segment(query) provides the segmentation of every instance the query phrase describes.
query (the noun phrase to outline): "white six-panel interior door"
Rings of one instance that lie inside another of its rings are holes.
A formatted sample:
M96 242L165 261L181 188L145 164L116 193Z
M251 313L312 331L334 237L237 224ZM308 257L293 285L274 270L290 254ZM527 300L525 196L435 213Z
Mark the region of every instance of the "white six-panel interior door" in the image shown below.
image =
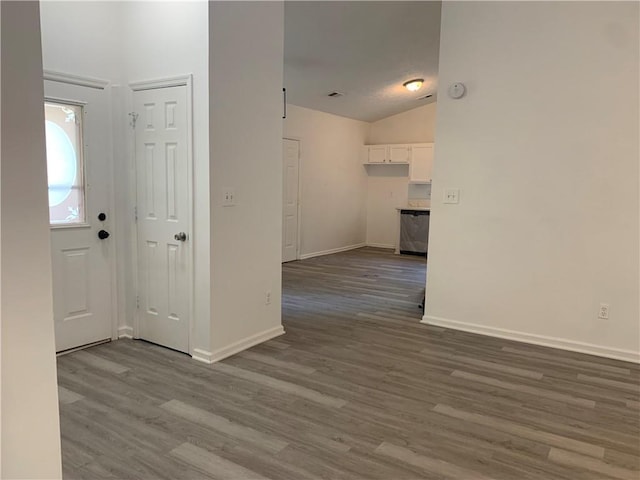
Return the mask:
M51 227L51 238L53 286L53 299L56 351L61 351L112 338L113 334L113 286L114 238L98 239L99 230L110 231L113 224L111 204L111 179L109 94L106 85L83 86L57 81L45 80L44 85L46 98L58 102L82 105L84 176L86 208L86 221L80 224ZM98 219L100 212L107 216L103 222Z
M140 338L189 354L190 308L191 282L192 275L190 166L188 89L186 85L134 90L135 134L135 145L137 208L138 305L136 336Z
M298 239L298 221L299 169L299 140L283 139L283 231L282 262L289 262L297 259Z

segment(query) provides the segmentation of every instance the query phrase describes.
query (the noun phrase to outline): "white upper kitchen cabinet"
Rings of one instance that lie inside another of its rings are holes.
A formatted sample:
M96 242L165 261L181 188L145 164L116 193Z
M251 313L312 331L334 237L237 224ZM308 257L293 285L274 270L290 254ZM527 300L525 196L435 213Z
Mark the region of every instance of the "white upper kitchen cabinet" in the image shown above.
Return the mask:
M416 184L423 184L430 183L432 178L433 154L434 143L427 143L423 144L413 144L411 147L411 159L409 169L409 183Z
M411 156L411 145L407 144L403 145L373 145L365 146L365 164L379 164L384 163L389 164L393 163L398 164L409 164Z
M363 151L364 152L363 161L364 165L373 164L382 164L386 165L397 164L409 166L409 183L414 184L427 184L431 182L432 174L433 157L434 143L417 143L415 144L397 144L375 145L365 145Z

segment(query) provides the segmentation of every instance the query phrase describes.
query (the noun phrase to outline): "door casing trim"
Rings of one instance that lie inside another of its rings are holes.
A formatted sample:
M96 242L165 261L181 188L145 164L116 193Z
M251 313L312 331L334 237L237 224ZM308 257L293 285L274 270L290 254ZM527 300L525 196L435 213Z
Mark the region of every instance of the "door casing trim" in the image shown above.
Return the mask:
M292 136L283 136L283 140L298 141L298 175L297 184L298 188L297 215L297 227L296 250L296 260L301 260L301 243L302 221L302 186L301 177L303 165L302 164L302 141L300 138Z
M72 85L80 86L102 90L105 90L111 83L107 80L72 74L45 69L43 72L43 79L50 81L64 83Z

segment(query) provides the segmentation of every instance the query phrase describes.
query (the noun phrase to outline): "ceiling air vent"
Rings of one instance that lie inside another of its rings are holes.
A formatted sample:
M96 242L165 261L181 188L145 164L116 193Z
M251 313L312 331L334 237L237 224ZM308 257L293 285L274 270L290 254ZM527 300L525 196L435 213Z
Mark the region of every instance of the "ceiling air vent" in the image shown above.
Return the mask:
M340 97L344 95L345 94L335 91L327 95L330 97Z
M422 100L427 99L433 96L433 94L428 94L417 98L417 100Z

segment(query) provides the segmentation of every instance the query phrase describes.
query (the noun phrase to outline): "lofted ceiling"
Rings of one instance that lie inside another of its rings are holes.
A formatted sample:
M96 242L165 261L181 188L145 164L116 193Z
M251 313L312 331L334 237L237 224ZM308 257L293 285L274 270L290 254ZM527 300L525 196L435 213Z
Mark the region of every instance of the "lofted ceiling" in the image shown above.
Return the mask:
M284 74L288 103L351 118L372 122L434 101L437 87L441 1L285 1L285 45ZM425 78L425 84L416 92L410 92L401 85L412 78ZM328 97L334 91L340 92L344 96ZM419 100L423 95L434 94L431 98Z

